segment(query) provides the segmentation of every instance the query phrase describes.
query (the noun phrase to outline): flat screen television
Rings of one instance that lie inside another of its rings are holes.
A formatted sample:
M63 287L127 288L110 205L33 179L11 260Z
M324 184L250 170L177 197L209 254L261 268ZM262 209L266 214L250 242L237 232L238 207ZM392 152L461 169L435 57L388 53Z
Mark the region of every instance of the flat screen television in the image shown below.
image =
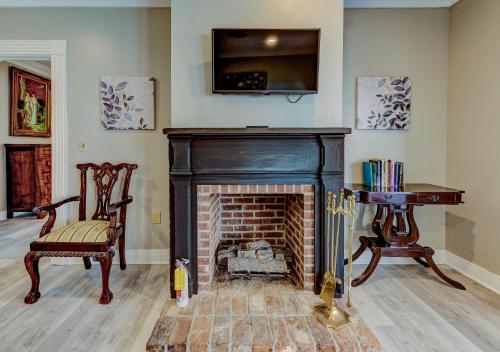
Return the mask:
M293 95L314 94L318 92L318 82L320 33L320 29L212 29L212 93L233 94L278 94Z

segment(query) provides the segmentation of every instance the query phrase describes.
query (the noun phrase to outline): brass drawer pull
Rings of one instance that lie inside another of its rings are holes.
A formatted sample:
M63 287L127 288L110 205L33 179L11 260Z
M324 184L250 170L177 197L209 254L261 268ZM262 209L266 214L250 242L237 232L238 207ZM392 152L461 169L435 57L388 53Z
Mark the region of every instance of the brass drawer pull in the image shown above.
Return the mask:
M440 197L437 195L433 195L429 198L434 202L438 201Z

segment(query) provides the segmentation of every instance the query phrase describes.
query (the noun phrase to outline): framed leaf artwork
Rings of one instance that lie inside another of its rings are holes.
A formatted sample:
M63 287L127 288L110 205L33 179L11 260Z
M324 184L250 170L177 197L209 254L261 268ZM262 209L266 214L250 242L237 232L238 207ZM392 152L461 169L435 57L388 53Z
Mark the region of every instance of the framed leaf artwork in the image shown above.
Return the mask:
M408 130L410 126L412 89L410 76L392 76L390 77L359 77L357 83L358 98L357 107L357 129L394 130Z
M51 137L51 80L30 72L14 67L9 67L10 79L10 136Z
M155 119L154 110L155 106L154 97L154 77L101 77L100 82L100 100L101 128L105 130L155 130Z

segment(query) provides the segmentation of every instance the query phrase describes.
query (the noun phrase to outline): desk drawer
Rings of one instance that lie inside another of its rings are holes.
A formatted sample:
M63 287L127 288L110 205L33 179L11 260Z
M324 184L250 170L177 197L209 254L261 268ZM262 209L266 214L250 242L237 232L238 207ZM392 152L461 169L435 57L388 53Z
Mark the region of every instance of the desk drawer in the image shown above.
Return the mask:
M418 203L425 204L450 204L457 203L458 201L455 193L438 193L430 192L428 193L419 193L417 197L417 199Z
M384 204L403 204L407 203L407 195L405 194L395 194L383 193L379 193L377 194L370 194L369 199L370 197L369 202L373 203Z

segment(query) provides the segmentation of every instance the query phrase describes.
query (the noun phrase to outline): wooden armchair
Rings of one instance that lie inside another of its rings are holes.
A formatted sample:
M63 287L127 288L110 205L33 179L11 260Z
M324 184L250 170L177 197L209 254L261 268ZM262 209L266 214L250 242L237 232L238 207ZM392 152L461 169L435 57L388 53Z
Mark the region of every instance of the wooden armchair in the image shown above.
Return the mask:
M40 257L82 257L86 270L91 268L90 257L100 262L102 274L102 292L99 303L104 304L111 302L113 295L108 286L110 270L114 253L114 244L118 240L120 267L123 271L126 267L125 256L125 236L127 204L131 203L133 199L128 193L132 171L137 168L137 164L129 164L123 163L115 165L108 163L98 165L91 163L78 164L77 168L81 171L81 186L80 195L71 197L56 203L35 208L35 212L48 212L49 216L41 230L39 238L30 244L30 250L24 258L25 265L32 282L31 290L25 298L25 303L30 304L35 303L40 297L39 287L40 279L38 265ZM79 202L79 221L70 224L53 230L56 217L56 209L69 202ZM93 170L93 178L95 182L97 203L95 211L90 220L86 220L87 170ZM120 201L110 204L113 189L122 170L125 174Z

